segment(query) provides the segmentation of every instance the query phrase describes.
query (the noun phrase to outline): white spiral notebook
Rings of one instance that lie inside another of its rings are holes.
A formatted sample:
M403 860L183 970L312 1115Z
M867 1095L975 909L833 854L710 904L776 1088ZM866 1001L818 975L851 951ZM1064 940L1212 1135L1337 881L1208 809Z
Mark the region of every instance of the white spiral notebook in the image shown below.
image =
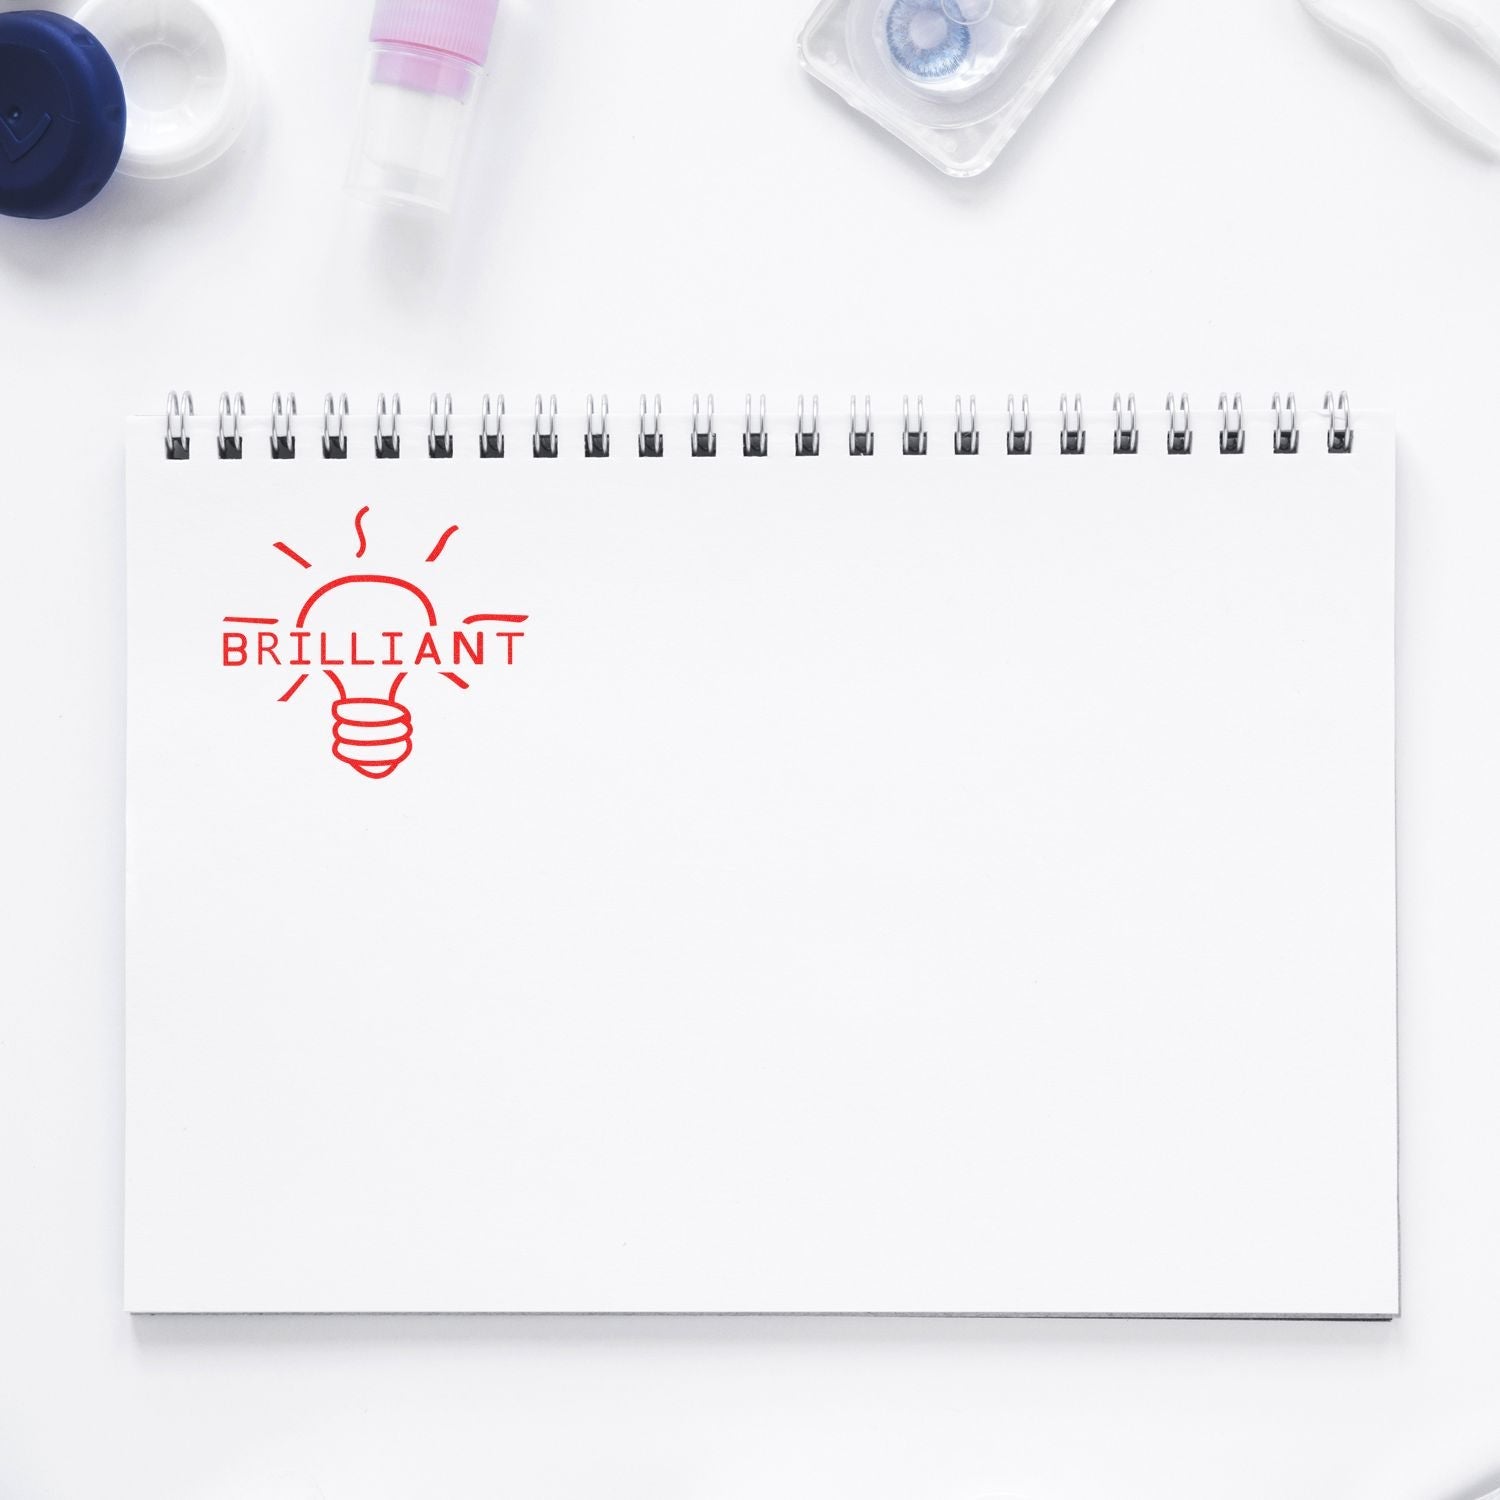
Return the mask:
M710 405L610 423L606 405L501 418L498 401L401 423L395 403L298 419L293 407L136 421L129 438L128 1043L125 1304L135 1312L734 1312L1388 1318L1398 1314L1394 834L1394 437L1388 421L1361 413L1101 411L868 409L808 401L715 423Z

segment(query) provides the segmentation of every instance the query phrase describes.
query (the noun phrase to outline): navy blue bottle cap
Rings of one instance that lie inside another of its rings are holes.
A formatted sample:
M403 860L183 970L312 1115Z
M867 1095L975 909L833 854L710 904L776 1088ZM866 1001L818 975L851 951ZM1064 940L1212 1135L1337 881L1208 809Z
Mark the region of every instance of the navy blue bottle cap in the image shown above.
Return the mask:
M62 217L84 206L100 192L116 170L125 137L126 111L124 92L116 66L94 36L69 18L49 11L0 12L0 214L39 219Z

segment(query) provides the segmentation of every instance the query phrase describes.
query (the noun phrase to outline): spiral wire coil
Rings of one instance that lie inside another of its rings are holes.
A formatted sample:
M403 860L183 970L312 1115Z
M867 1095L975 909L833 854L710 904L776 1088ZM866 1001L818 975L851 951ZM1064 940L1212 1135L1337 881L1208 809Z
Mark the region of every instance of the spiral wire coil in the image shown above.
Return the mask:
M248 409L243 394L225 392L219 398L213 449L220 461L243 460ZM192 457L195 405L190 391L168 395L163 443L166 460L183 463ZM426 454L432 460L454 459L461 425L451 393L429 397ZM297 396L277 392L270 401L269 452L274 461L293 462L299 456ZM348 459L352 408L347 395L324 396L320 454L327 461ZM1242 395L1223 393L1218 400L1218 453L1236 457L1250 451L1250 429ZM1271 452L1279 456L1301 452L1302 425L1295 394L1277 392L1270 401ZM374 409L375 458L391 462L402 458L402 401L399 394L380 394ZM766 396L747 396L739 451L744 458L769 457L775 437ZM479 457L501 460L507 456L506 397L486 394L476 425ZM1348 393L1327 392L1322 407L1328 454L1353 453L1356 427ZM715 397L693 396L685 442L692 458L719 457ZM643 458L663 458L670 444L661 397L640 396L636 454ZM562 454L558 397L535 396L530 451L535 458L554 459ZM613 454L609 397L589 396L583 416L582 452L589 459L607 459ZM1005 454L1026 457L1034 452L1035 430L1029 396L1009 396L1005 408ZM847 449L852 458L874 457L879 426L872 397L851 397ZM1060 399L1058 441L1062 456L1083 456L1088 450L1088 418L1081 394ZM818 457L822 454L820 398L798 396L790 450L797 457ZM1194 422L1189 396L1175 392L1166 398L1166 453L1183 457L1194 452ZM930 453L925 398L908 396L902 401L899 435L901 455L919 457ZM1141 424L1136 396L1115 395L1113 405L1112 452L1119 456L1140 452ZM954 398L953 454L976 457L981 451L981 418L978 398Z

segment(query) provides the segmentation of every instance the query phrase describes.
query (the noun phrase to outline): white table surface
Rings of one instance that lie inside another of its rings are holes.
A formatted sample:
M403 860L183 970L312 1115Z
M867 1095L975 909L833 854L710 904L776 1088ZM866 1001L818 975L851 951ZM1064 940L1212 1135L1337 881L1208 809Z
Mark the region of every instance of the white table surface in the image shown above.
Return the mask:
M382 232L338 191L350 140L367 0L234 0L265 76L257 131L220 169L186 185L115 182L92 211L53 225L0 220L0 597L6 654L0 954L0 1496L171 1500L543 1496L1081 1500L1457 1500L1500 1471L1500 1126L1496 828L1500 826L1500 496L1488 447L1500 384L1498 171L1445 136L1283 0L1124 0L995 171L977 183L948 183L798 74L790 45L810 0L508 0L469 203L445 236ZM186 384L209 403L227 386L263 410L277 388L315 407L330 386L363 402L397 387L418 407L430 390L612 392L619 413L643 390L714 391L731 412L749 391L925 392L940 411L957 392L1110 395L1187 389L1205 415L1225 387L1259 404L1289 386L1312 408L1328 384L1400 413L1400 782L1405 1318L1394 1326L591 1320L139 1320L121 1315L122 416Z

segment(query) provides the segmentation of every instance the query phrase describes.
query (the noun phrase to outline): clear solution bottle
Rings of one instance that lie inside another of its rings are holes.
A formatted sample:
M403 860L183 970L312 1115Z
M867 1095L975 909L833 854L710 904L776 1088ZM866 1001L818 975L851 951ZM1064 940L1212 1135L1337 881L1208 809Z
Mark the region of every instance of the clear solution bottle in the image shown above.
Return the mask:
M377 0L371 32L372 56L349 187L358 197L383 204L448 211L455 202L477 94L496 21L498 0Z

